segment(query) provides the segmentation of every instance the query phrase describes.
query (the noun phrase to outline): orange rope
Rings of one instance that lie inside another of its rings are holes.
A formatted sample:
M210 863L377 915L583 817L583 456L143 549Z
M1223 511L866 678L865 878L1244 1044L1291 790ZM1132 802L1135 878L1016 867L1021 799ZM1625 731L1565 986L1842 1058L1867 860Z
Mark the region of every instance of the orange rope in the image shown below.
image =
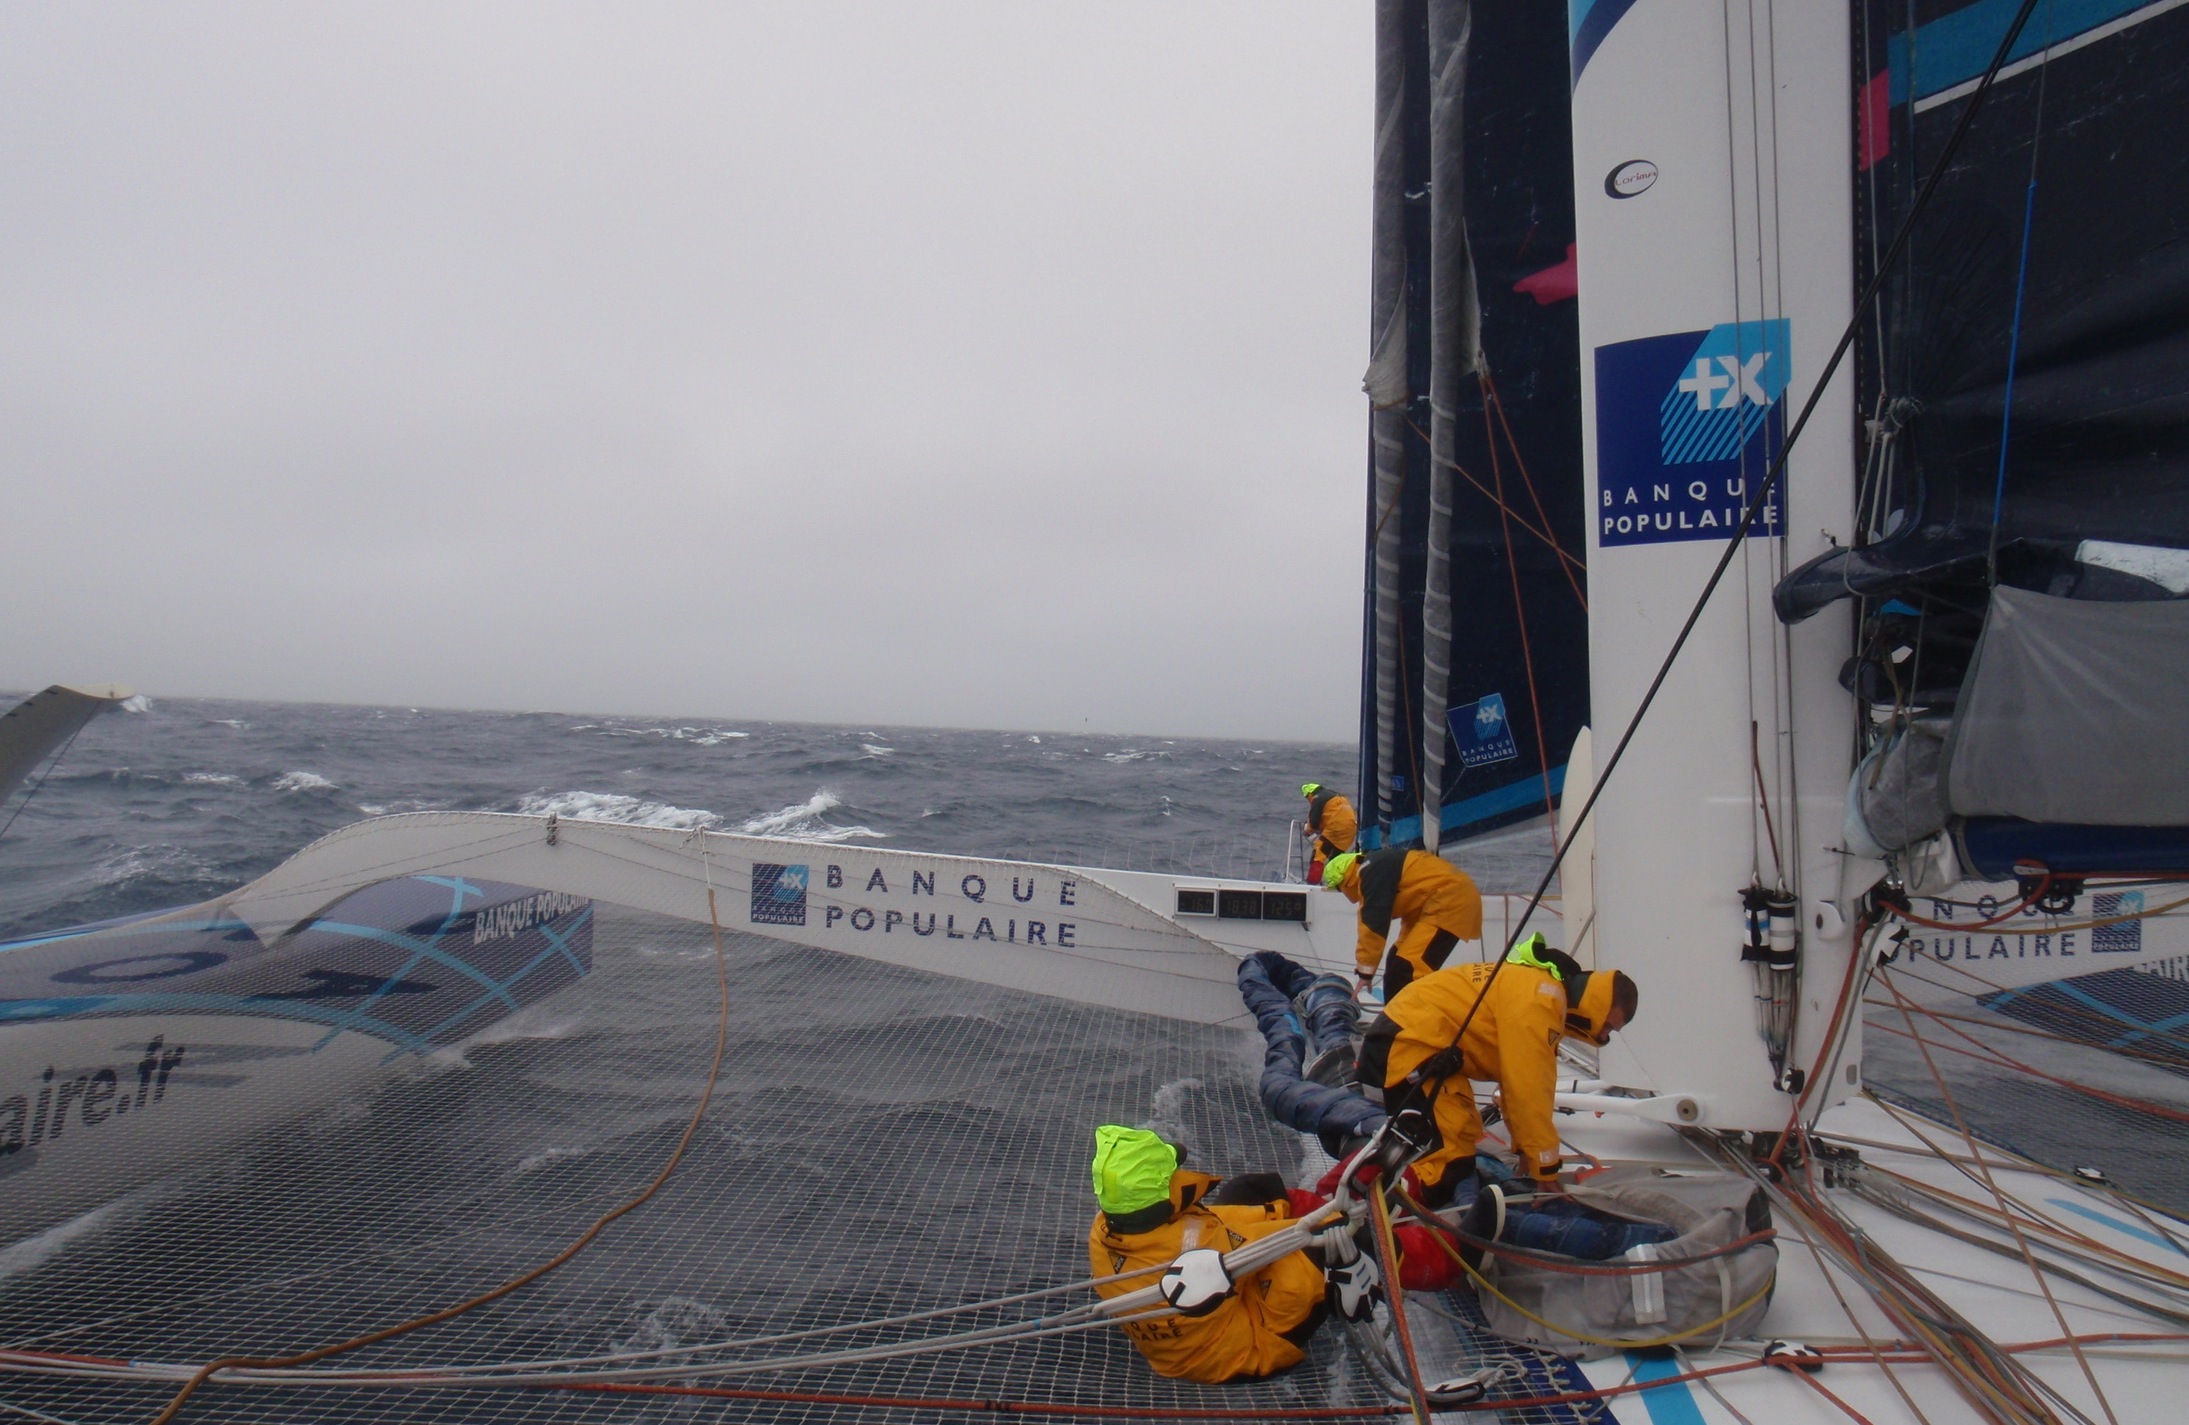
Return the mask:
M706 1084L680 1139L656 1176L642 1191L599 1217L559 1254L485 1292L441 1310L339 1342L280 1357L230 1356L200 1365L150 1425L170 1425L198 1389L223 1369L283 1369L307 1365L395 1338L459 1317L511 1294L566 1264L593 1242L610 1224L640 1207L656 1195L672 1176L704 1118L718 1077L726 1045L729 1011L726 962L713 887L707 888L717 962L720 1005L716 1044Z

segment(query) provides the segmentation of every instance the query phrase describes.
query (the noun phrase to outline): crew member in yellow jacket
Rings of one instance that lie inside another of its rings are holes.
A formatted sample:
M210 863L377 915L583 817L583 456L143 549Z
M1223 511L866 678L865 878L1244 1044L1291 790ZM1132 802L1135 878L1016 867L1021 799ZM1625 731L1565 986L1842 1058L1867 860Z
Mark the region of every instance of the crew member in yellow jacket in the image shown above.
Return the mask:
M1384 996L1387 1003L1412 980L1441 968L1458 940L1478 941L1483 933L1481 896L1470 877L1443 859L1425 851L1391 848L1360 855L1352 852L1333 857L1324 870L1323 885L1340 890L1360 908L1356 953L1358 983L1365 990L1383 959ZM1386 960L1384 953L1394 919L1403 923L1403 933Z
M1491 963L1455 964L1415 980L1391 999L1365 1035L1358 1064L1362 1090L1394 1114L1429 1097L1436 1142L1413 1165L1431 1206L1445 1206L1468 1173L1483 1129L1469 1080L1498 1083L1503 1115L1523 1169L1539 1187L1558 1191L1562 1157L1554 1117L1558 1041L1568 1035L1600 1046L1634 1018L1639 989L1622 971L1584 971L1568 955L1545 948L1539 933L1514 946L1493 985ZM1463 1021L1467 1024L1463 1047L1453 1052ZM1487 985L1488 1000L1468 1019Z
M1315 782L1308 782L1301 785L1302 795L1309 801L1304 830L1310 841L1309 881L1319 881L1330 858L1353 849L1358 833L1358 817L1348 799L1334 789Z
M1105 1125L1097 1129L1092 1181L1099 1208L1088 1237L1090 1266L1097 1277L1155 1268L1129 1280L1100 1283L1096 1292L1108 1299L1156 1284L1159 1271L1187 1251L1201 1247L1227 1252L1283 1228L1294 1214L1280 1179L1263 1174L1226 1180L1179 1167L1179 1150L1148 1130ZM1122 1327L1157 1374L1209 1383L1271 1375L1305 1359L1303 1345L1321 1321L1326 1293L1323 1271L1301 1251L1237 1280L1231 1292L1206 1313L1123 1322Z

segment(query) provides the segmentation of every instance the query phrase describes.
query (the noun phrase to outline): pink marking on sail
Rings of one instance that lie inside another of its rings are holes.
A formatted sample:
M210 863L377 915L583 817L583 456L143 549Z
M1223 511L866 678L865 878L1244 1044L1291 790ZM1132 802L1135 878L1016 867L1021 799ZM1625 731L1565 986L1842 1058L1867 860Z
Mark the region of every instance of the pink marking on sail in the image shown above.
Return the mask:
M1575 298L1578 290L1576 246L1569 243L1563 262L1527 276L1513 285L1513 291L1530 295L1540 306Z
M1858 169L1864 172L1890 154L1891 137L1889 69L1880 71L1862 86L1858 100Z

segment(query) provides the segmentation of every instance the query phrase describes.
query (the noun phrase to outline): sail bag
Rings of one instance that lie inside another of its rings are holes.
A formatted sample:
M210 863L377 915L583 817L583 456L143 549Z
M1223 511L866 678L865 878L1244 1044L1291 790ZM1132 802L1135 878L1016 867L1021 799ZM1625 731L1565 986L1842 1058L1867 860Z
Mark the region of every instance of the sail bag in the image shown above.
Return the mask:
M1495 1253L1485 1257L1481 1307L1491 1330L1505 1339L1583 1359L1599 1359L1620 1350L1675 1343L1707 1351L1723 1339L1755 1335L1771 1298L1777 1262L1768 1201L1755 1182L1726 1172L1670 1169L1638 1164L1611 1167L1572 1189L1571 1196L1592 1210L1670 1225L1679 1234L1670 1241L1637 1247L1609 1263Z

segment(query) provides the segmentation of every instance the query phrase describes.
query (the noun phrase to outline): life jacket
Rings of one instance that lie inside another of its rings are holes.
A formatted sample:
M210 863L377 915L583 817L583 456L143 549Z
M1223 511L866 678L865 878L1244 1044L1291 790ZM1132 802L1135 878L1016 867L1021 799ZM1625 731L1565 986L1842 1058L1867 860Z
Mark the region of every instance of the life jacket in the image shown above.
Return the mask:
M1209 1383L1266 1376L1298 1364L1306 1356L1301 1346L1285 1335L1311 1323L1325 1296L1323 1272L1299 1251L1237 1281L1233 1293L1208 1315L1124 1322L1120 1325L1157 1374ZM1089 1260L1093 1275L1100 1277L1154 1267L1144 1275L1095 1287L1106 1300L1155 1284L1161 1269L1187 1250L1210 1247L1226 1253L1284 1227L1293 1213L1288 1201L1209 1205L1202 1200L1219 1180L1210 1175L1182 1168L1173 1173L1169 1203L1117 1218L1098 1212L1088 1233Z

